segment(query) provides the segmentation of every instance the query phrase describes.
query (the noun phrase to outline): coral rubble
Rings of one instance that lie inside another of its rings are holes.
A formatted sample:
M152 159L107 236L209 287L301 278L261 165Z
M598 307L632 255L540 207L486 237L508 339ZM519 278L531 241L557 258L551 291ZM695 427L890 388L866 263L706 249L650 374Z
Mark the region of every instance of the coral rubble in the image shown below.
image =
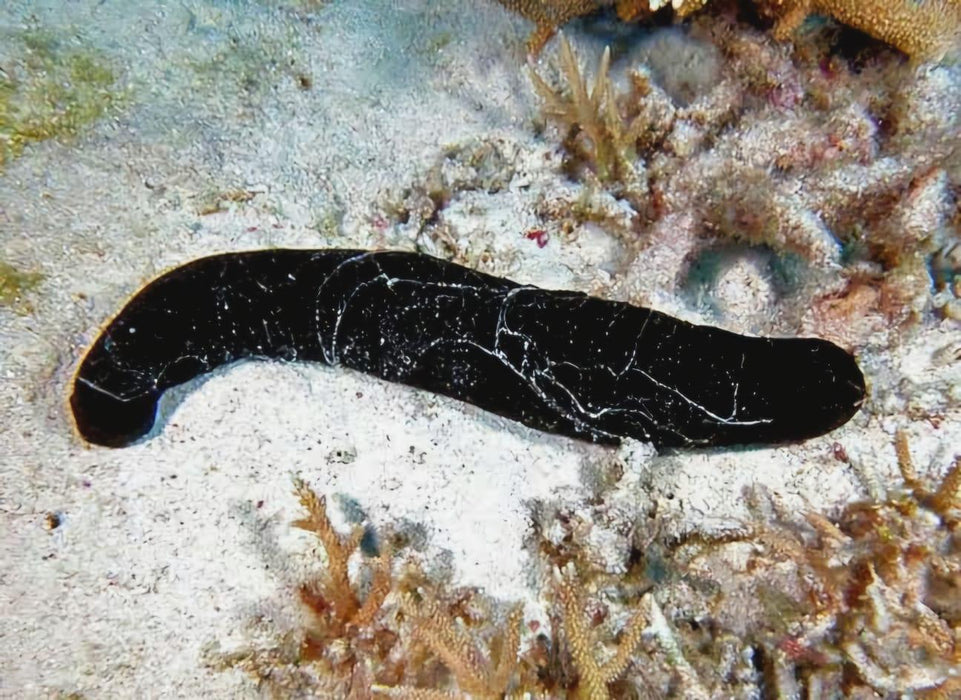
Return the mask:
M745 596L757 596L765 612L734 623L763 637L771 655L770 677L780 696L814 689L819 696L870 690L882 695L931 692L946 698L961 689L958 665L961 660L961 617L956 595L961 581L961 548L958 537L961 459L957 459L933 488L916 475L904 435L899 433L897 451L904 486L883 492L879 501L852 502L831 519L820 513L806 513L803 520L775 506L774 513L762 517L741 542L749 542L754 553L743 573L723 574L728 595L716 597L712 615L732 622L745 611ZM730 552L740 545L730 540L726 543L698 544L688 566L700 576L716 579L722 549Z
M871 339L883 344L885 335L935 306L952 309L948 290L937 301L930 292L929 258L950 248L957 235L951 219L958 162L956 100L927 118L931 90L951 72L943 67L916 76L909 67L878 60L856 68L834 55L815 34L792 52L755 29L720 18L699 18L684 32L661 30L663 53L675 42L688 55L703 43L721 58L714 83L688 83L693 90L675 98L659 84L652 69L626 55L617 66L604 56L590 87L566 38L560 44L558 78L549 78L550 64L531 77L547 118L558 125L565 172L590 190L606 192L628 204L637 215L630 226L640 266L687 270L712 251L711 241L773 251L782 274L803 260L806 274L782 278L778 295L809 295L793 312L781 308L783 328L818 334L853 349ZM545 208L544 226L560 225L550 212L574 211L571 205ZM644 299L644 290L632 288L629 274L626 293Z

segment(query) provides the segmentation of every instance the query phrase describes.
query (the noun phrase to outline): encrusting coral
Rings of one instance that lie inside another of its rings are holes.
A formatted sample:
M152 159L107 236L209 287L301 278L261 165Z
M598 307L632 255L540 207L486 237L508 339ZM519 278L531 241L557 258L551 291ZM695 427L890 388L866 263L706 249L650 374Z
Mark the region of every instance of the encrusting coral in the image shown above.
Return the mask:
M957 39L961 28L961 3L957 0L765 0L778 18L774 34L779 38L788 38L809 14L827 15L877 38L920 60L939 60Z
M961 27L961 3L957 0L757 0L760 10L776 19L775 35L782 39L788 38L809 14L822 14L854 27L892 45L918 60L939 60L950 47L957 42ZM537 26L529 40L529 50L537 54L559 27L571 19L614 5L621 20L642 19L670 4L678 17L685 17L705 5L707 0L586 0L499 0L502 4L535 22Z
M554 34L559 26L576 17L590 13L598 9L600 5L596 0L498 0L507 8L520 14L535 23L536 27L528 41L528 47L531 53L537 54Z
M646 16L666 5L671 5L676 13L683 17L704 5L707 0L498 0L502 5L534 22L537 26L528 41L528 47L531 53L536 55L563 24L574 18L592 13L604 7L614 7L619 17L625 21L635 20Z

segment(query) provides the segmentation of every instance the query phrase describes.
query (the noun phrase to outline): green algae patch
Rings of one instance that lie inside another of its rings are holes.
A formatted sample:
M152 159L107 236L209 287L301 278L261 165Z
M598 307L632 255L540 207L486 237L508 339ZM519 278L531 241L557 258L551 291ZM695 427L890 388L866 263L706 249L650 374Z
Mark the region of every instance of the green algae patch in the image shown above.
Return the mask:
M34 289L43 281L44 277L41 273L33 272L24 272L3 261L0 261L0 307L12 308L16 313L23 315L31 313L33 309L31 304L25 300L26 294Z
M181 65L189 72L187 80L194 93L205 97L205 108L236 118L245 119L262 108L266 97L285 81L291 80L303 90L311 89L312 79L297 60L298 38L290 29L277 35L266 30L254 32L231 26L226 18L219 16L200 16L191 14L187 30L205 39L194 55L187 57Z
M98 120L117 108L124 98L123 90L117 86L117 74L101 52L79 45L73 40L37 30L29 30L9 35L0 35L7 45L0 72L0 169L20 155L29 144L52 139L68 139L75 136L87 125Z

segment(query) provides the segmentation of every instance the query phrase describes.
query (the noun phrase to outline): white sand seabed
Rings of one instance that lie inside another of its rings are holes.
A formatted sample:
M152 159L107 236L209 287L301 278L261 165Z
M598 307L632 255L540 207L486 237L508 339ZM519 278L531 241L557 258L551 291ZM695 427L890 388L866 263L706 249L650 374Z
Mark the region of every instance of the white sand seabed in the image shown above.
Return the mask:
M488 269L547 287L608 291L624 269L621 244L591 228L541 248L520 234L536 224L536 199L569 186L543 157L553 145L536 137L530 122L538 107L524 75L523 41L527 26L491 2L333 2L313 13L295 11L298 3L161 2L113 3L12 0L0 6L0 31L38 26L79 45L99 47L120 69L131 95L125 108L73 142L34 144L0 176L0 239L3 261L45 275L26 315L0 307L0 697L33 698L79 691L86 697L232 697L256 694L244 675L204 667L203 648L243 644L244 627L255 613L290 619L296 606L286 587L314 562L310 537L288 527L298 513L290 476L299 474L334 503L355 502L375 524L423 526L426 565L505 600L525 600L528 616L544 616L535 588L539 569L522 547L528 531L528 503L537 499L576 502L588 493L582 476L612 451L530 430L462 403L339 369L263 362L240 363L164 401L162 426L143 442L121 451L85 446L74 433L65 401L77 363L101 326L143 282L174 265L217 251L269 247L414 247L407 232L377 230L377 206L424 174L446 145L495 138L521 149L511 186L499 194L469 193L450 205L451 228L494 257ZM898 420L863 414L835 434L786 448L657 457L646 447L629 443L618 451L629 472L616 497L622 503L657 503L661 514L677 513L677 528L736 526L746 515L741 496L746 487L763 485L793 507L823 507L864 495L863 475L825 457L839 439L856 461L890 465L873 479L890 480L896 471L890 440ZM921 386L943 383L952 366L933 365L923 351L955 342L956 330L944 325L923 331L921 342L874 373L889 388L903 375ZM957 415L950 414L934 436L923 426L911 426L915 459L922 470L943 468L949 460L945 444L961 444ZM673 288L675 270L654 268L641 285L663 310L697 318L681 301L665 300L656 290ZM238 188L256 191L253 201L201 216L196 203L208 193ZM309 91L296 85L295 70L313 77ZM233 57L235 45L250 47L253 58ZM60 527L48 529L47 514L58 514ZM262 62L252 74L243 61Z

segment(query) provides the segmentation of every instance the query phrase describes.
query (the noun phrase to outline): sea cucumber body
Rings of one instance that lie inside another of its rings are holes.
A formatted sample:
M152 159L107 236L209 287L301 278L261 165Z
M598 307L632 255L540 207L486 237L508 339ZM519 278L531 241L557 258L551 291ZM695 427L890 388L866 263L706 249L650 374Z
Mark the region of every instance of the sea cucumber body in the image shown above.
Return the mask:
M124 446L144 437L153 426L158 401L165 390L225 364L249 357L312 361L339 365L457 398L541 430L602 443L616 443L624 436L649 441L662 448L793 441L819 435L844 423L856 412L864 396L864 379L852 356L824 340L755 338L687 323L652 310L568 292L525 286L421 254L346 250L277 250L222 254L193 261L154 280L133 297L95 342L78 370L71 402L78 430L90 443Z

